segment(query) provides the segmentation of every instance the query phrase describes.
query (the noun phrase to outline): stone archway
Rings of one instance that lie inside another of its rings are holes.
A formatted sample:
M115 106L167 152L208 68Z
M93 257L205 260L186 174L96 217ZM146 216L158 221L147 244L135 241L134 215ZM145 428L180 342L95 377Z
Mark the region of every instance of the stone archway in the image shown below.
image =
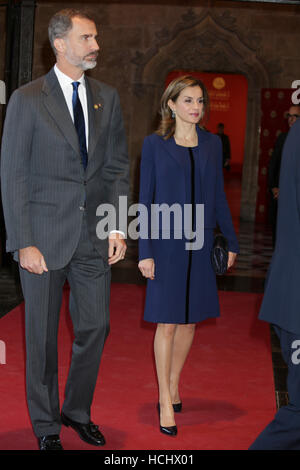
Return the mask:
M173 28L173 35L163 30L160 35L161 41L156 40L156 45L145 54L136 58L135 63L137 65L135 77L134 91L136 99L148 112L141 131L141 136L153 132L153 121L159 106L159 102L164 86L164 79L171 70L196 70L204 72L234 73L243 74L248 79L248 92L247 121L242 184L241 219L254 222L257 190L257 177L259 153L260 105L260 89L270 86L270 78L265 66L258 58L255 49L247 44L238 34L238 28L232 26L227 17L227 25L221 24L220 19L213 17L208 8L201 16L195 17L192 10L186 21ZM133 118L133 125L138 128L141 122L134 122Z

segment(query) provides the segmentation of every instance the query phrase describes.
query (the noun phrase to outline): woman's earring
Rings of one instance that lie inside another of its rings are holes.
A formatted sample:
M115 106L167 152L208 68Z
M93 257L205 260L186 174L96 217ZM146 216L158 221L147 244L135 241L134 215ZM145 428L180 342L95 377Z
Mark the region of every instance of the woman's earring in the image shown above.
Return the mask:
M174 110L172 110L171 113L172 118L175 119L176 114Z

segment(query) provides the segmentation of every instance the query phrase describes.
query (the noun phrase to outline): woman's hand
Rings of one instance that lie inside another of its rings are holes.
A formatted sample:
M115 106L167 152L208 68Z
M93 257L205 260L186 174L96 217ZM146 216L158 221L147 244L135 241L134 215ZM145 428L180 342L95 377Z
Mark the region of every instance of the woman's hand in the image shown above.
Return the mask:
M233 265L235 261L237 254L229 251L228 254L228 262L227 269L231 268Z
M152 280L153 280L155 276L154 274L155 270L155 266L154 259L152 258L147 258L149 259L144 259L139 262L138 267L144 277L148 278Z

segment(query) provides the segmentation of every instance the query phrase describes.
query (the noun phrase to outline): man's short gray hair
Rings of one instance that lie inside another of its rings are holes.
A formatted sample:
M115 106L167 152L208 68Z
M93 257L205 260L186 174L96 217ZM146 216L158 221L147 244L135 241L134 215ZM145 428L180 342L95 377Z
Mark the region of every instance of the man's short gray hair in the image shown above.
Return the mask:
M65 9L56 13L50 20L48 28L48 33L50 44L56 56L57 52L54 45L55 39L60 38L64 38L72 28L73 25L72 20L75 16L76 17L87 19L94 22L94 20L85 13L79 10L73 9Z

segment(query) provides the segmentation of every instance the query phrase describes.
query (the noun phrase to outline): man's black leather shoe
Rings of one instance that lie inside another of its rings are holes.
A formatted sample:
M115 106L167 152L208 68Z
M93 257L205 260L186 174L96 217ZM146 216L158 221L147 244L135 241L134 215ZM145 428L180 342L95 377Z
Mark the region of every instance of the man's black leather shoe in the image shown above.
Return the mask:
M60 435L46 435L38 438L39 448L40 450L44 450L48 451L53 450L63 450L59 436Z
M72 420L62 413L61 418L63 424L68 427L69 426L73 428L78 434L81 439L89 444L97 446L101 446L105 444L105 440L97 425L96 425L90 421L88 424L84 424L76 422Z

